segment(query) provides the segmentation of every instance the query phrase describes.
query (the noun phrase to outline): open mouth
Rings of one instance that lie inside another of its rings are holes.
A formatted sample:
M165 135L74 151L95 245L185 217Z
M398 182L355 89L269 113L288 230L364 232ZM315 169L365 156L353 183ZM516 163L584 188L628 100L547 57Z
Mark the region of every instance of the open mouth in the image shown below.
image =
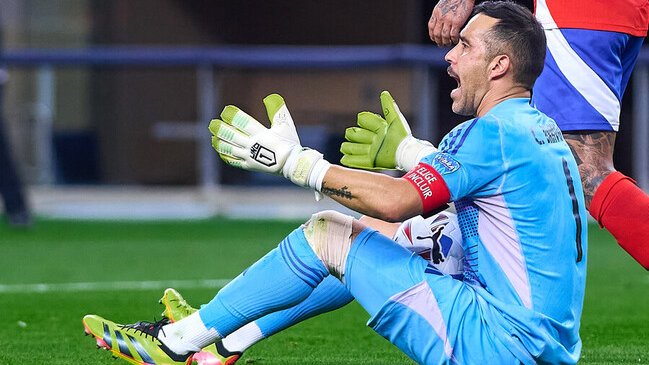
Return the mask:
M451 91L451 95L455 92L460 89L461 85L461 82L459 76L454 72L453 71L450 66L447 69L447 74L456 81L457 85L457 87Z

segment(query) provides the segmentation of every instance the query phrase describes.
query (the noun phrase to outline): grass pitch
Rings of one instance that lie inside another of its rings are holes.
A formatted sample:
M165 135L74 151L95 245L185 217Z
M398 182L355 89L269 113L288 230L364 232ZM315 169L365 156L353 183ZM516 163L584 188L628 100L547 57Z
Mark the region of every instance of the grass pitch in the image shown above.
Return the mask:
M272 248L301 222L269 221L246 221L215 219L202 221L149 222L85 222L58 220L40 220L32 230L14 231L0 224L0 364L115 364L107 352L94 350L94 340L83 336L82 316L88 313L98 314L121 323L157 318L163 307L156 303L167 283L179 283L178 289L188 301L196 305L209 301L218 289L200 281L206 279L230 279ZM582 364L649 364L649 274L624 253L607 233L591 225L587 289L581 333L583 341ZM260 343L246 353L239 363L248 364L412 364L397 349L365 326L368 316L356 303L305 322Z

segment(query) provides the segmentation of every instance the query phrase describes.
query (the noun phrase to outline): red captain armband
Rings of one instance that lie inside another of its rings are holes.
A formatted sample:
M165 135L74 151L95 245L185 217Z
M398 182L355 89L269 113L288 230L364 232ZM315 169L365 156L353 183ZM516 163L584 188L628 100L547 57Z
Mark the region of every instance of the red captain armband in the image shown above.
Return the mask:
M419 163L417 166L403 176L403 178L409 182L415 187L419 194L423 204L423 212L424 214L434 210L440 206L446 204L450 199L450 193L446 184L439 173L433 168L426 164Z

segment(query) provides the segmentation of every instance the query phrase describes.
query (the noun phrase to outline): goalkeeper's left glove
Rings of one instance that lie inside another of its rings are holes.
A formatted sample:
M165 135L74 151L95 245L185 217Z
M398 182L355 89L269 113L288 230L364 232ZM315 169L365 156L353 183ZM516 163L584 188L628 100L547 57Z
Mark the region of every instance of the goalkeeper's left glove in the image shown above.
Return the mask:
M330 165L318 151L301 146L293 121L282 97L277 94L272 94L263 99L271 125L270 129L265 127L249 115L235 106L230 105L225 107L221 114L221 120L215 119L210 122L209 129L212 134L212 145L219 154L223 161L230 165L247 170L277 174L281 174L299 186L313 188L319 191L321 187L324 176Z
M362 112L358 114L357 122L358 126L347 128L345 135L346 141L341 146L342 157L341 162L345 166L370 170L395 169L408 171L415 167L421 158L437 150L430 142L417 139L412 136L411 129L396 103L388 91L383 91L380 96L384 118L371 112Z

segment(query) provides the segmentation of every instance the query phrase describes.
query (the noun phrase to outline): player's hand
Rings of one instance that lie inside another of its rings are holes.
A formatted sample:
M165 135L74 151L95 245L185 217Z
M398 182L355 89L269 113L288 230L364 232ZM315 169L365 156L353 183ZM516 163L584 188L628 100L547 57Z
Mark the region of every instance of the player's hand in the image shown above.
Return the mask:
M341 146L342 157L341 162L344 166L366 169L396 169L396 150L400 142L411 133L409 126L389 92L383 91L380 96L382 108L385 118L370 112L362 112L358 114L357 121L358 127L351 127L346 130L345 137L348 142L344 142Z
M223 161L232 166L247 170L277 174L281 174L300 186L311 186L309 179L317 162L322 161L317 165L322 167L323 163L328 164L322 158L322 154L314 150L302 147L295 128L294 122L286 106L283 98L277 94L271 94L263 100L272 127L267 128L249 115L235 106L229 105L225 107L221 114L221 119L215 119L210 122L209 129L212 135L212 145L219 154Z
M474 0L440 0L434 8L428 23L428 27L430 39L439 46L451 46L459 42L459 34L462 27L465 23L472 12L474 4Z
M359 127L351 127L346 130L345 137L348 140L341 145L341 151L343 155L341 162L344 166L372 170L380 170L391 169L410 170L419 160L421 151L431 153L436 149L428 142L419 140L413 137L409 125L389 92L383 91L380 97L384 117L370 112L362 112L358 114L357 123Z

